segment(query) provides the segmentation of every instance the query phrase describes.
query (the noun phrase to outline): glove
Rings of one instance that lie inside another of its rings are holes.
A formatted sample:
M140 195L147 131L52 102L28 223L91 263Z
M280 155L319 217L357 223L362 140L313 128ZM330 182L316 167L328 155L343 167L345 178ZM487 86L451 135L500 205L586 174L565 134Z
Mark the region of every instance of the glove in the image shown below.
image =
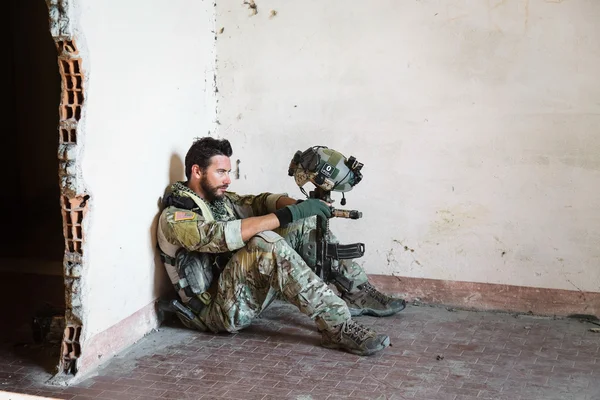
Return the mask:
M275 212L275 215L278 217L281 228L292 222L313 216L325 218L331 218L331 211L328 205L317 199L308 199L296 204L287 206Z
M287 206L292 214L292 222L296 221L313 216L319 216L325 218L331 217L331 210L327 204L317 199L308 199L298 204Z

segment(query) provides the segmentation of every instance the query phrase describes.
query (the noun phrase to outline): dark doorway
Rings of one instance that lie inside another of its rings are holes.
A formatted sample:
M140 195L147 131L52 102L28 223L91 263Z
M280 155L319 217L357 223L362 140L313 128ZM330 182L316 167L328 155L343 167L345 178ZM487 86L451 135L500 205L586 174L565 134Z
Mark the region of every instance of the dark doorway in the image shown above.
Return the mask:
M49 29L49 14L44 0L9 0L10 6L9 24L4 25L5 37L9 38L8 59L8 73L5 77L6 96L9 100L9 106L3 110L5 125L4 154L1 158L4 190L0 200L4 211L3 225L7 228L0 243L0 300L3 305L1 338L4 349L8 346L30 348L35 345L34 340L36 325L32 323L36 314L62 312L64 317L64 298L65 294L62 266L65 245L59 199L58 164L58 136L59 108L61 91L56 48ZM57 365L60 346L60 341L53 344L56 353L53 361Z

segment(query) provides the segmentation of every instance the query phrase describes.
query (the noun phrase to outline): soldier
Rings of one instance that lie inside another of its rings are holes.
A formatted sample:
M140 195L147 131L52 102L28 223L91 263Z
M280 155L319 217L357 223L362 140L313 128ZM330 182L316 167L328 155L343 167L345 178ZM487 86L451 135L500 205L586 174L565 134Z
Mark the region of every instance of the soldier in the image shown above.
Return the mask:
M193 314L193 319L181 318L186 326L205 331L220 332L236 332L250 325L252 320L276 297L294 304L302 312L314 320L322 337L322 346L346 351L360 355L370 355L382 350L390 344L389 337L375 332L353 320L352 315L388 316L402 310L405 306L404 300L391 298L380 292L368 282L365 272L354 261L342 260L342 273L354 282L355 289L350 292L340 290L340 296L336 295L323 280L316 275L308 264L310 257L303 256L310 233L315 227L315 217L330 218L330 206L318 199L297 200L282 194L263 193L258 195L241 196L229 191L232 150L229 141L205 137L194 141L185 158L185 170L187 181L174 183L163 201L165 207L160 216L157 232L159 250L169 276L183 303Z

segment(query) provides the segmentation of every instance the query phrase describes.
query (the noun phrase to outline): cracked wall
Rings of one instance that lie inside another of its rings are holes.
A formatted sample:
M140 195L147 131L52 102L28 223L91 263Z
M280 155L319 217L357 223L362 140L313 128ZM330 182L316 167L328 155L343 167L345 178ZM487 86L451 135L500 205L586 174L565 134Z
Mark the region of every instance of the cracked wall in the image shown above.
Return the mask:
M88 371L140 338L159 324L154 307L154 300L172 288L156 252L155 230L159 211L159 198L170 183L183 179L183 157L194 138L216 130L215 41L215 4L202 2L178 2L170 4L155 0L134 0L125 4L116 0L97 2L89 0L47 0L51 29L56 46L62 86L58 128L59 142L58 151L64 238L65 242L64 273L67 308L60 369L67 373ZM176 54L181 61L175 62L168 54Z
M364 162L362 182L346 195L349 207L364 211L359 221L331 221L344 243L364 242L367 250L362 262L368 273L456 281L481 282L580 291L600 291L600 155L600 82L596 77L600 67L599 2L578 0L557 2L516 0L425 2L297 1L256 0L257 13L246 4L219 2L216 22L224 29L217 42L219 94L219 135L231 139L236 157L244 160L244 178L233 182L232 190L244 193L278 189L300 197L301 193L284 171L296 150L324 144Z
M592 35L599 6L588 2L539 3L519 2L451 2L441 8L432 3L383 2L379 5L290 1L284 5L266 0L232 4L147 1L47 1L63 84L58 135L65 248L65 278L68 308L61 366L68 371L100 362L157 325L150 311L154 299L170 287L154 251L158 198L168 183L183 178L182 159L193 138L208 133L231 138L238 158L250 159L235 186L238 192L281 190L300 196L298 190L285 172L293 152L317 144L328 145L365 163L363 182L348 195L349 207L363 210L363 220L334 222L343 242L365 241L368 255L361 261L370 273L562 288L600 291L600 276L588 266L597 264L598 214L598 164L596 139L598 83L590 78L599 67L597 35ZM566 25L564 14L578 20L576 29ZM137 332L122 328L133 318Z
M77 373L77 362L81 354L81 333L83 326L82 293L81 288L86 265L83 258L84 228L88 202L91 197L83 190L84 185L80 172L80 158L82 133L79 127L82 117L82 109L84 105L84 78L78 50L73 36L69 12L70 2L58 0L46 0L50 19L50 30L56 46L59 71L61 78L61 94L58 126L59 146L58 150L59 168L60 202L63 221L63 233L65 240L64 273L66 309L65 316L65 327L59 363L59 370L65 373L73 374Z

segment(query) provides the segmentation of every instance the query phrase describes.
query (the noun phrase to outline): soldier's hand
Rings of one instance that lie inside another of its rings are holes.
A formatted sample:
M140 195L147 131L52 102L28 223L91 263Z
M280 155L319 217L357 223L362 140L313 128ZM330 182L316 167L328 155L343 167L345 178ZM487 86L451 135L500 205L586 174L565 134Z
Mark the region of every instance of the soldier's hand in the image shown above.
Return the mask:
M292 215L292 222L296 221L313 216L319 216L325 218L331 218L331 210L329 206L324 202L320 200L316 199L307 199L298 204L287 206Z

